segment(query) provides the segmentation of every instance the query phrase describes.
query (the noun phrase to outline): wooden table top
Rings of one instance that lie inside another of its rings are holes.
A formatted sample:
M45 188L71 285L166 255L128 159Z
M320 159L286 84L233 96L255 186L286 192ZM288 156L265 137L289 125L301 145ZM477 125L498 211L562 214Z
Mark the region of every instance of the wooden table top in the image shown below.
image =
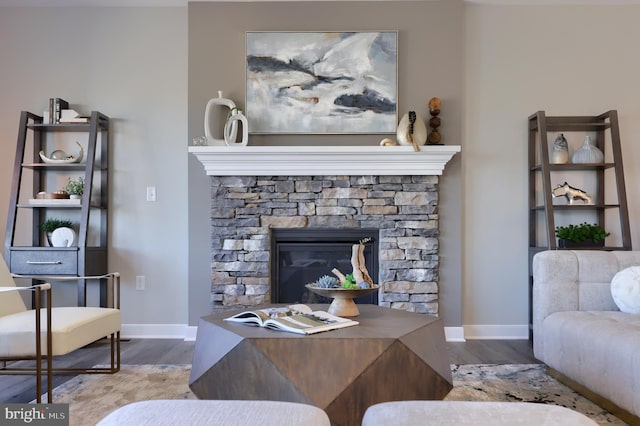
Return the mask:
M398 338L426 325L436 322L439 318L429 315L415 313L368 304L357 305L361 315L348 318L360 323L356 326L309 335L304 335L225 321L223 319L244 311L279 306L287 306L287 304L271 304L220 313L204 317L200 320L213 323L217 326L225 329L245 338L315 338L319 339L332 338ZM329 304L308 304L315 311L328 311Z

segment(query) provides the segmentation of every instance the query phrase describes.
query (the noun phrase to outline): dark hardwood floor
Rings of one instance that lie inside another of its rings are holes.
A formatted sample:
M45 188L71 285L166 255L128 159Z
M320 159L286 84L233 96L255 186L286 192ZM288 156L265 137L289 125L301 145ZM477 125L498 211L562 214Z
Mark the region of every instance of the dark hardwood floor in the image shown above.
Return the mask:
M471 340L466 342L447 343L451 364L521 364L540 363L534 358L530 340ZM176 339L134 339L121 342L121 364L139 365L144 364L191 364L195 342L187 342ZM0 402L7 403L20 403L29 402L35 398L35 377L28 375L0 375ZM107 340L102 340L72 353L55 359L55 365L59 367L84 367L99 364L107 364L109 360L109 350ZM68 380L74 376L56 376L53 383L54 388Z

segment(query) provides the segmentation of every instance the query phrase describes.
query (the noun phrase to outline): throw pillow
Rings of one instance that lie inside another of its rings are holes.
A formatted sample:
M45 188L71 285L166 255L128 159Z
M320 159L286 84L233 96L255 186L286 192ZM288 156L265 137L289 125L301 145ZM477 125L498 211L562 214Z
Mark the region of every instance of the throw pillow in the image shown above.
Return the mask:
M619 272L614 276L611 282L611 291L612 297L615 303L622 312L640 315L640 266L633 266Z

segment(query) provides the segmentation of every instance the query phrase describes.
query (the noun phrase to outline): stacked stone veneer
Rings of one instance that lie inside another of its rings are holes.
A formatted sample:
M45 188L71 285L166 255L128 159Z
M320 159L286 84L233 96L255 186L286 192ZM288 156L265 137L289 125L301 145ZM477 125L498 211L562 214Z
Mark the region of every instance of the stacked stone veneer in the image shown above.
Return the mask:
M212 206L211 210L212 240L212 299L214 311L233 306L244 306L270 302L270 265L271 229L278 228L350 229L357 228L379 229L379 276L381 288L378 303L383 306L437 315L438 311L438 176L365 176L245 177L212 177Z

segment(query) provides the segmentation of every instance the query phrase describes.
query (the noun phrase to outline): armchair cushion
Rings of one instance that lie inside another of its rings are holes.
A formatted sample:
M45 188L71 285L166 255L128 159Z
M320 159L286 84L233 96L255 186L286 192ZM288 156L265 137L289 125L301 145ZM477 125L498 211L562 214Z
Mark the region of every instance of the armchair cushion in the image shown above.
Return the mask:
M52 355L63 355L120 330L120 311L115 309L92 307L57 307L52 309L52 338L53 342ZM29 310L10 315L0 316L0 357L16 357L33 355L35 351L35 310ZM42 325L41 338L43 355L46 355L46 311L42 308Z
M0 299L0 317L20 312L26 311L28 309L18 291L8 291L6 292L2 292ZM0 286L15 287L15 283L13 280L5 262L0 257Z

